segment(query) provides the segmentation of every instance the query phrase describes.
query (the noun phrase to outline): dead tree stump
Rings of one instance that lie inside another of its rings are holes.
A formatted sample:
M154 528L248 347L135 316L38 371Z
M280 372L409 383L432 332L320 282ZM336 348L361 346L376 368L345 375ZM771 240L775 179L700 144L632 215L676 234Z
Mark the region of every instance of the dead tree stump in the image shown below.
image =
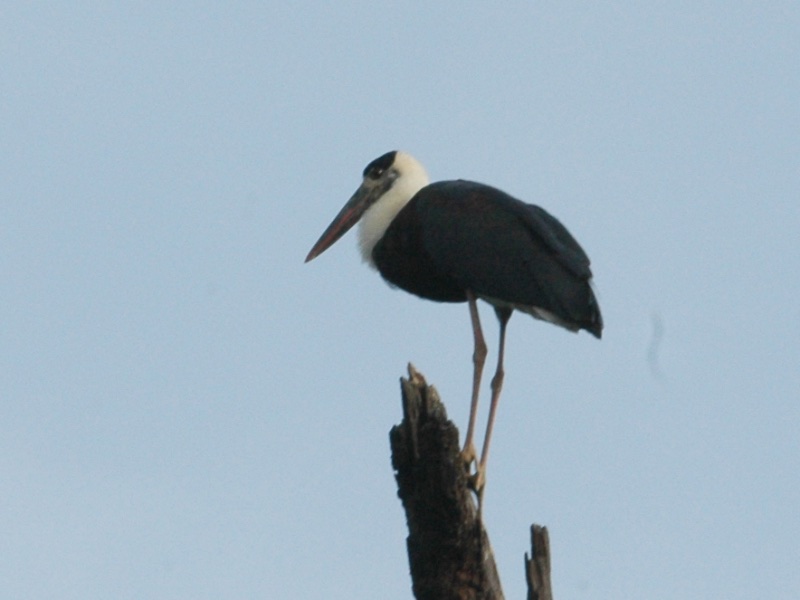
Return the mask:
M457 428L447 417L446 411L435 389L427 384L421 375L409 364L409 378L401 378L404 419L390 431L393 466L395 470L399 496L405 509L409 531L407 542L413 592L417 600L500 600L504 598L489 539L479 517L473 494L469 487L469 476L461 456ZM551 600L549 543L546 529L535 525L531 529L532 543L531 558L524 557L529 591L528 600Z

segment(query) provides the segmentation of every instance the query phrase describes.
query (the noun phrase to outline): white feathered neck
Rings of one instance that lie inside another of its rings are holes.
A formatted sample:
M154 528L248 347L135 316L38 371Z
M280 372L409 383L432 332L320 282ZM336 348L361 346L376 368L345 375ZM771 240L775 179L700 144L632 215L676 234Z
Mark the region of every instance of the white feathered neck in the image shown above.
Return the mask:
M412 156L404 152L397 152L395 159L390 169L396 171L396 176L391 187L365 212L360 222L358 231L359 245L363 260L372 267L376 268L372 256L373 249L377 243L383 236L392 221L417 192L429 183L428 176L423 166Z

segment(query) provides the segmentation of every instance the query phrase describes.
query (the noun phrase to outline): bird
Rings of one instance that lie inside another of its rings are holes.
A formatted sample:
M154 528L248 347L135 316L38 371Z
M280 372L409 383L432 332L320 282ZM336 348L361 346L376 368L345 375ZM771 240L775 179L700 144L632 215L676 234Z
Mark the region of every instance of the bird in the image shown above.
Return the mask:
M428 300L449 303L467 302L473 333L473 374L470 413L462 454L480 505L483 494L491 436L504 378L504 357L506 326L515 310L574 332L584 330L600 340L604 324L593 288L589 258L577 241L561 223L542 208L524 202L490 185L460 179L430 183L424 166L407 152L394 150L381 155L365 166L361 185L328 226L306 256L306 263L323 253L359 222L358 241L362 258L392 286ZM478 298L492 306L499 321L498 363L491 384L491 400L481 455L478 461L474 439L480 385L487 352L477 306Z

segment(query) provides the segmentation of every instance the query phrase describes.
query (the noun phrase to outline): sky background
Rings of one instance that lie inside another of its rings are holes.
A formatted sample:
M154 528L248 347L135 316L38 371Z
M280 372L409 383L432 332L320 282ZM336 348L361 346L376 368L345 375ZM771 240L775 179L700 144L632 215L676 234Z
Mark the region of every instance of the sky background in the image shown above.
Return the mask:
M655 2L374 3L6 3L0 15L0 587L3 597L33 599L410 598L405 523L389 463L388 430L402 418L398 380L410 360L437 387L454 421L465 430L469 402L472 344L467 305L439 305L391 289L361 263L352 234L307 266L303 257L357 186L366 163L390 149L407 149L425 165L433 179L467 178L485 182L546 208L568 226L590 255L606 327L602 342L518 315L510 320L505 386L493 440L484 513L508 599L524 597L523 559L531 522L550 528L557 599L800 599L800 8L797 1ZM482 317L493 366L497 327L487 306Z

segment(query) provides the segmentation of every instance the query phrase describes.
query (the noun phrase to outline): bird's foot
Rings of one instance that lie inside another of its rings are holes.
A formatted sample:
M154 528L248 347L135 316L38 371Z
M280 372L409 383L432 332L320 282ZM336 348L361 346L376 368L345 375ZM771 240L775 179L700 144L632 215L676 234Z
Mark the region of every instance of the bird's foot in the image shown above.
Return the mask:
M478 464L476 472L469 477L468 482L469 487L475 492L480 500L482 496L485 485L485 475L484 470Z
M475 447L473 443L469 442L464 447L461 452L461 457L464 462L465 468L468 475L472 478L472 469L473 463L477 469L478 464L477 457L477 453Z
M480 511L485 483L485 469L478 459L476 449L472 443L469 443L462 449L461 454L467 474L467 485L477 496L479 515Z

